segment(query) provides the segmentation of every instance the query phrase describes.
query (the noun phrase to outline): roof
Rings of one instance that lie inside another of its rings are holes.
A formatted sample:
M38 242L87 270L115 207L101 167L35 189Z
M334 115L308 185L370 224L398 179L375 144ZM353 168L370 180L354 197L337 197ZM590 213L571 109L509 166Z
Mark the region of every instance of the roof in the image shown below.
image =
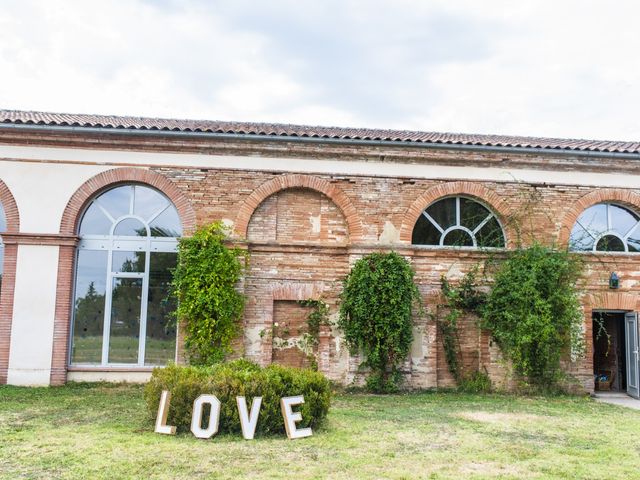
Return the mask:
M640 142L611 141L475 134L447 133L359 128L348 128L265 123L169 119L142 117L38 112L34 111L0 110L0 128L5 124L87 128L111 130L134 130L142 133L146 131L216 134L229 134L253 136L269 136L342 140L360 140L394 142L404 142L408 144L435 145L503 147L584 152L595 152L640 154Z

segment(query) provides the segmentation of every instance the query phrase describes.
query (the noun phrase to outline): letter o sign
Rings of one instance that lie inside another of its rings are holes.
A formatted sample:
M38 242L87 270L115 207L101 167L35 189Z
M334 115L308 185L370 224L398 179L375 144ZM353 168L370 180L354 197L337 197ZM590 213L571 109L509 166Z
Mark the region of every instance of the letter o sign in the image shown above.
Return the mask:
M203 394L195 399L192 415L191 430L195 437L203 439L208 439L217 433L218 429L221 404L215 395L207 395ZM202 424L203 410L205 404L209 404L211 408L208 425L203 429Z

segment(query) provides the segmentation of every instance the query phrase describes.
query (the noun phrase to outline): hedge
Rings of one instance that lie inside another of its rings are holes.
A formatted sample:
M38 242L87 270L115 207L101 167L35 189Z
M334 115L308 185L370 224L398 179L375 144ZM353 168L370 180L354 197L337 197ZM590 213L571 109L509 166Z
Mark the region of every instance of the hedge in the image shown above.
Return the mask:
M262 400L256 432L257 435L284 433L285 429L280 407L280 398L288 396L303 395L305 403L298 407L302 414L302 421L297 423L297 427L316 427L322 423L328 413L332 394L329 381L319 372L274 365L263 368L245 359L206 367L170 365L166 367L154 369L152 376L145 388L144 397L150 418L155 419L162 390L171 391L171 399L167 424L177 427L178 432L187 432L190 428L193 403L200 394L215 394L221 403L219 432L240 433L241 429L235 396L245 396L249 410L254 396L261 396Z

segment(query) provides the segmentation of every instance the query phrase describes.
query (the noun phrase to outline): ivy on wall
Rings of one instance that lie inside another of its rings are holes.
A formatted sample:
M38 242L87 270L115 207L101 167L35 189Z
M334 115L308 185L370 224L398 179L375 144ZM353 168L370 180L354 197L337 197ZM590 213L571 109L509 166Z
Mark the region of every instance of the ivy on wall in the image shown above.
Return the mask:
M396 253L371 253L357 261L345 280L341 300L338 324L345 334L345 339L352 351L362 350L366 358L364 364L373 370L367 379L367 385L370 390L377 392L388 392L397 390L400 377L398 367L406 358L412 342L412 313L415 306L421 314L422 310L420 294L413 280L414 273L408 261Z
M458 322L464 313L477 315L486 301L486 293L479 290L476 279L478 270L477 265L462 278L458 285L453 285L445 276L441 276L441 290L443 302L436 307L436 312L433 316L442 339L445 356L449 370L458 385L462 385L465 380L461 363L461 354L458 333Z
M510 252L506 260L497 266L492 287L485 304L479 309L483 327L489 330L503 352L512 361L516 372L535 386L544 387L556 384L561 377L560 360L563 353L582 353L585 345L582 330L583 314L579 300L579 290L577 284L582 272L582 263L576 255L537 244Z
M217 222L200 228L190 237L184 237L179 240L178 251L178 261L172 284L172 291L178 301L176 316L185 333L185 347L191 364L200 365L209 365L222 361L231 351L231 342L238 333L238 325L242 315L245 301L243 295L237 291L236 287L244 271L247 255L246 251L240 249L227 247L224 243L226 236L226 229L221 223Z

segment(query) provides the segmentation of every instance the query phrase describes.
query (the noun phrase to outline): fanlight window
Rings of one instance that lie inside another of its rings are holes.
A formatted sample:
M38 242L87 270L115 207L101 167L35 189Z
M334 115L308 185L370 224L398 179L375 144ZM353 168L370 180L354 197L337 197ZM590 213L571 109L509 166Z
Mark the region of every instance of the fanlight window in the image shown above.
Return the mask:
M416 245L425 245L445 247L488 248L499 248L505 246L505 237L502 228L495 215L488 208L476 201L462 196L443 198L432 204L422 212L413 230L412 243Z
M570 251L624 252L640 252L640 216L636 213L629 209L612 203L601 203L592 206L585 210L578 218L571 232L569 243Z
M170 318L174 307L168 295L172 269L176 266L177 238L183 233L176 207L160 192L142 185L124 185L109 190L94 198L84 213L79 228L80 241L77 254L75 286L73 332L69 358L72 364L107 365L132 365L139 366L162 365L175 358L176 333Z

